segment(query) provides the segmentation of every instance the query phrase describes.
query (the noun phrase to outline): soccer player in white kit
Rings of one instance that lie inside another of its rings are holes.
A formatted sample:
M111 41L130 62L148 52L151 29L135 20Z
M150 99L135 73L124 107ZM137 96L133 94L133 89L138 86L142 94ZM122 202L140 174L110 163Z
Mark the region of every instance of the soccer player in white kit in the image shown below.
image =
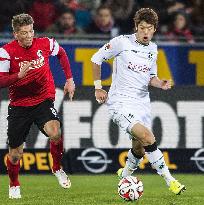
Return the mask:
M166 90L171 88L171 80L160 80L157 76L157 67L156 63L157 59L157 45L151 41L153 35L156 30L158 22L158 16L152 9L146 8L142 8L136 12L134 19L136 33L129 35L124 35L116 37L111 40L96 52L91 59L93 66L93 73L95 89L95 97L98 102L107 104L109 113L113 121L123 130L129 134L132 140L132 149L129 150L125 167L118 170L119 177L122 178L131 175L136 170L143 158L145 153L151 165L156 169L157 173L163 177L169 187L169 190L176 194L179 194L185 190L185 186L179 183L170 173L163 156L162 152L157 148L157 144L154 135L151 130L151 110L150 99L148 89L148 85ZM108 93L102 89L101 80L101 62L114 57L113 67L112 82L110 89Z

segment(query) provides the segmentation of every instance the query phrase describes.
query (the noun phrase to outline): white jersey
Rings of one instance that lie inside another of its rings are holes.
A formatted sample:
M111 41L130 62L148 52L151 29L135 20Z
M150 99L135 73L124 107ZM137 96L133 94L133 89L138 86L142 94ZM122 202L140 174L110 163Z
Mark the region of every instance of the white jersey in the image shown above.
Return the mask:
M139 43L136 39L136 34L130 35L124 35L113 38L110 42L106 44L95 53L91 59L91 61L99 65L104 61L113 57L114 57L113 67L112 82L109 92L108 97L108 103L112 104L116 101L120 101L122 102L127 101L131 104L143 102L148 102L151 100L149 98L148 85L152 77L157 76L157 67L156 63L157 59L157 45L151 42L147 45L143 45Z

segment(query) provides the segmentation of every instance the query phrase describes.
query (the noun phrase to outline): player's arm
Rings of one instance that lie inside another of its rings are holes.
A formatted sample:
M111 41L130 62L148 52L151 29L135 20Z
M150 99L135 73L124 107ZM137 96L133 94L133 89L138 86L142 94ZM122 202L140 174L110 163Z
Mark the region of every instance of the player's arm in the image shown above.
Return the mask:
M102 47L93 55L91 59L93 72L93 77L95 89L95 96L98 103L103 103L106 101L107 97L108 96L106 91L103 88L102 90L101 77L101 65L103 62L104 61L116 56L120 51L118 47L119 42L119 38L115 38L110 41L110 42L106 44Z
M53 56L57 56L58 59L63 70L65 74L66 80L66 82L64 86L64 94L70 93L69 94L70 100L72 100L75 90L75 85L73 79L72 74L68 57L64 49L60 46L59 45L56 40L48 38L50 46L50 54Z
M16 82L20 79L26 76L27 72L28 72L29 68L32 64L29 62L24 66L22 67L19 73L15 73L10 75L9 72L0 72L0 88L3 88L8 87Z
M10 73L6 73L2 72L0 74L0 88L4 88L9 86L16 82L18 79L18 73L15 73L11 75L8 74Z
M102 90L101 77L101 66L96 64L97 63L93 63L92 61L93 75L95 90L95 96L98 103L104 103L106 101L107 97L107 93L103 88Z
M151 86L165 90L171 89L171 80L162 79L162 80L157 77L157 56L153 62L150 72L150 80L149 85ZM157 48L156 46L156 50L157 52Z
M161 80L156 76L155 76L151 78L150 83L151 86L163 89L164 90L172 89L171 88L171 80L167 80L163 79L165 80Z
M57 57L59 60L61 66L65 74L66 79L67 79L65 84L64 87L64 94L65 94L69 93L69 97L71 101L74 95L75 89L75 85L73 79L70 65L68 57L65 51L62 47L59 47L59 51L57 55Z

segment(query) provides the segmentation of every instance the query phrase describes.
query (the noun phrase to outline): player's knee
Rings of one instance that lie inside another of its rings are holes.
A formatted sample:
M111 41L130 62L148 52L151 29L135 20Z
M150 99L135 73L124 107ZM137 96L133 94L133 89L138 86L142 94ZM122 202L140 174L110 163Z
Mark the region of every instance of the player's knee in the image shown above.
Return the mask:
M145 155L145 151L143 145L140 143L134 143L135 142L133 142L132 146L133 144L132 149L133 153L134 153L138 156L144 157L143 156Z
M50 134L49 132L49 135L50 139L54 141L58 141L61 137L61 129L59 128L54 128Z
M51 126L53 127L48 127L50 128L46 130L47 135L51 138L49 139L55 140L59 139L61 136L61 129L57 126Z
M142 141L143 141L143 145L146 146L151 145L155 142L155 138L153 134L152 133L148 131L144 131Z

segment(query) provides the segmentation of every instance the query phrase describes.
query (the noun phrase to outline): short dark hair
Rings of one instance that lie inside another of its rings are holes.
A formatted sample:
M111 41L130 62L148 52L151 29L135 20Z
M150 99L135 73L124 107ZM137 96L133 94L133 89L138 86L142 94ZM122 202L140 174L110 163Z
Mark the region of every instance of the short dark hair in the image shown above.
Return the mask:
M108 5L104 4L100 5L96 10L96 14L97 14L102 10L109 10L111 15L112 15L112 11L110 7Z
M14 32L19 31L19 28L22 26L30 25L34 23L34 21L32 17L33 16L31 16L28 14L27 14L24 13L20 14L13 16L12 21L12 27Z
M158 24L158 16L157 14L153 9L149 8L143 8L139 9L136 13L134 17L134 21L137 27L138 25L141 21L145 21L146 23L154 25L155 29L157 28Z

